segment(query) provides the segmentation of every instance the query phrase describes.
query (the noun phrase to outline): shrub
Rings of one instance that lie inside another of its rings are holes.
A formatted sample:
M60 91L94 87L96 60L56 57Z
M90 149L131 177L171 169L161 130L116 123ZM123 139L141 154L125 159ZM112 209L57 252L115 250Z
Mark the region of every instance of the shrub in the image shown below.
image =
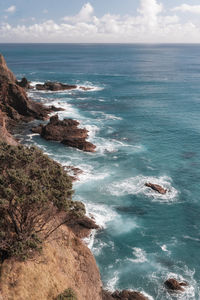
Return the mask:
M67 289L61 294L56 297L55 300L77 300L77 298L75 292L70 288Z
M56 228L49 228L48 224L52 224L53 217L62 210L68 213L84 214L84 208L80 203L71 201L72 194L73 194L71 177L65 172L61 165L47 157L37 147L11 146L0 142L0 235L0 254L3 258L11 256L24 257L30 252L41 249L43 239L57 228L60 224L52 225Z

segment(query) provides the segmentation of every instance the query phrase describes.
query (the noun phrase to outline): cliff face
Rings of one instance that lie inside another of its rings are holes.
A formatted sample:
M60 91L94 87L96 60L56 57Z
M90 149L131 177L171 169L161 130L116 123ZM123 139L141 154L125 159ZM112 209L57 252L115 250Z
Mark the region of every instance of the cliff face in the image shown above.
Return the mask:
M2 112L0 110L0 141L14 146L18 144L9 132L7 131L6 126L6 118Z
M12 259L4 261L1 268L0 295L0 299L7 300L25 300L29 299L34 300L52 300L66 289L71 288L74 290L79 300L102 300L102 285L99 272L95 260L90 251L83 243L80 239L75 236L72 231L65 226L63 226L45 243L41 254L34 257L34 259L23 262L18 262Z

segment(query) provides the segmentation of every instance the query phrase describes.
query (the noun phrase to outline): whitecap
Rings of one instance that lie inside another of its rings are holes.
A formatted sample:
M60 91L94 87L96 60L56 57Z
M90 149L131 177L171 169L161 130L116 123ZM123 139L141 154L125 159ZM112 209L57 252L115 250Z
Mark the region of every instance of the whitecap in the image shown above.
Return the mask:
M133 194L133 195L137 194L142 193L149 197L150 197L155 201L169 202L175 200L178 194L178 192L171 184L172 179L170 177L164 176L158 177L160 178L155 177L151 177L139 175L140 176L132 177L128 178L122 181L116 182L110 185L107 189L112 195L117 196L122 196L128 194ZM166 194L163 195L145 186L146 182L152 182L152 183L160 185L167 190Z
M119 280L119 272L117 271L115 271L113 275L115 275L109 280L108 281L106 285L106 289L110 291L110 292L114 292L116 290L117 284Z
M128 260L134 263L142 263L147 262L146 253L143 249L134 247L133 250L133 254L135 258L128 258Z
M118 216L116 212L109 207L109 206L101 204L89 203L85 202L84 199L81 199L81 201L83 201L86 207L87 214L90 218L91 216L94 218L97 225L102 228L106 228L108 223L112 220L116 218Z

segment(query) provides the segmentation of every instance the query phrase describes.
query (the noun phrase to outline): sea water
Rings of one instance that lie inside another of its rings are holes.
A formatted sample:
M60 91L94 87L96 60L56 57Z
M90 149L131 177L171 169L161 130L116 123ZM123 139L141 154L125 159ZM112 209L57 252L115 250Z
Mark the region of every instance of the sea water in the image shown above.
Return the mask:
M97 146L96 153L86 153L55 142L45 141L36 134L32 134L28 129L39 122L35 121L21 128L21 133L16 136L24 143L37 145L51 157L66 166L71 165L82 169L83 173L74 185L75 192L74 199L85 202L88 214L92 214L102 229L97 232L93 231L87 242L95 256L105 288L110 290L121 289L131 289L143 292L151 299L163 300L170 299L200 299L200 146L200 45L132 45L52 44L0 44L0 51L5 57L9 66L19 79L24 76L35 83L49 80L93 88L89 91L77 90L57 92L47 92L32 90L28 93L30 97L47 105L54 105L66 109L58 113L60 118L71 118L79 120L81 125L89 130L89 140ZM164 281L171 277L187 281L189 285L184 294L170 295L163 286ZM168 190L165 195L161 195L144 186L146 182L159 184Z

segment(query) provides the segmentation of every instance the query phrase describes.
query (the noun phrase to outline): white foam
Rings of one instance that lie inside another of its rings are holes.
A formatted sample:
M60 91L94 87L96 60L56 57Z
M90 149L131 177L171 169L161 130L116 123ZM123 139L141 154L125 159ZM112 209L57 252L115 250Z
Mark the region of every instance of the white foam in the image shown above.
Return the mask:
M83 240L89 249L92 250L94 243L94 242L96 231L94 228L92 231L91 229L90 235L87 237L83 239Z
M111 208L107 206L102 204L88 203L87 203L83 201L86 207L87 213L89 213L89 217L90 216L94 217L95 221L98 226L102 228L106 228L107 227L107 223L114 219L118 216L116 212L111 209Z
M133 253L134 257L137 257L133 259L134 258L129 258L128 260L134 263L142 263L147 262L146 253L143 249L134 247L133 249Z
M116 290L117 284L119 280L119 272L117 271L115 271L113 275L115 275L107 282L106 289L109 290L110 292L114 292Z
M112 184L108 187L108 190L112 195L117 196L122 196L128 194L137 194L142 193L156 201L161 200L163 201L161 202L167 202L174 201L178 195L178 191L171 185L171 178L166 176L162 176L158 178L156 177L150 177L139 175L139 176L128 178L122 181L116 182ZM145 186L146 182L152 182L152 183L160 185L167 190L166 194L163 195Z
M97 181L102 180L111 175L107 172L97 172L93 166L86 164L80 164L76 166L84 172L80 173L78 177L79 181L75 182L75 185L77 185L85 183L89 181Z
M120 117L118 117L112 114L108 114L103 112L93 111L89 112L94 116L101 120L122 120L122 118Z
M167 248L167 247L168 246L164 245L159 246L161 247L162 251L166 252L170 252Z
M100 91L104 89L105 88L101 86L97 86L92 83L88 81L86 81L85 83L84 81L81 85L80 82L77 84L77 90L81 91L82 92L93 92ZM87 89L87 88L90 90L85 90L81 87L83 87Z

